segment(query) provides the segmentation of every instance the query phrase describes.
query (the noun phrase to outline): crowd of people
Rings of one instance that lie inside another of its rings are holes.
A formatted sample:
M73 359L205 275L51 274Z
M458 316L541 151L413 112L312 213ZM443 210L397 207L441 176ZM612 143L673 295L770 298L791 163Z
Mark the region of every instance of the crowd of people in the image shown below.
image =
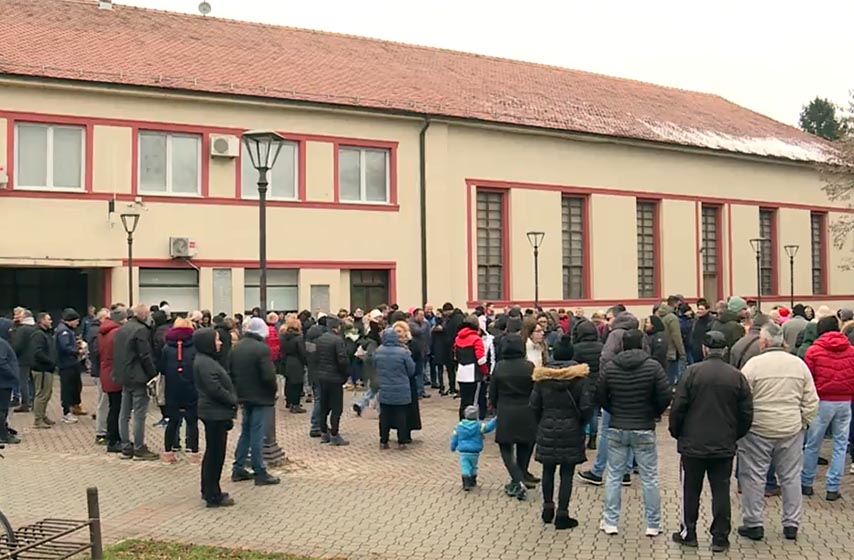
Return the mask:
M121 458L174 464L185 454L189 463L201 463L201 495L209 507L230 506L235 501L219 487L229 434L240 411L240 433L231 470L231 481L253 480L260 487L281 482L266 469L262 450L281 386L286 409L292 414L308 413L302 404L311 404L308 436L331 447L350 445L341 433L346 390L353 389L352 409L358 417L368 408L378 408L379 449L388 450L393 429L403 450L421 427L420 401L435 396L459 399L458 422L451 436L451 450L459 453L463 491L477 487L478 459L486 434L493 431L509 480L504 489L508 497L524 501L530 489L542 485L542 520L562 531L580 523L568 513L574 479L605 487L600 528L606 535L619 532L622 486L631 485L633 470L641 479L647 537L662 532L656 428L664 413L681 457L683 512L680 529L671 538L684 546L697 547L697 518L703 478L709 478L713 504L712 550L726 551L731 530L730 482L734 465L742 502L743 522L738 535L755 540L764 539L763 510L765 497L782 493L784 537L796 540L804 496L812 496L822 442L828 435L834 442L825 484L827 501L838 501L847 450L853 454L851 422L854 386L854 312L844 309L777 306L764 315L754 303L735 296L712 305L701 299L693 306L676 294L655 306L647 317L638 318L620 304L586 318L584 311L480 307L468 314L451 304L403 310L396 305L328 314L264 312L256 307L248 317L194 311L182 317L172 315L168 303L89 309L84 317L67 308L55 329L51 315L17 307L12 319L0 319L0 420L12 411L33 414L33 429L53 429L47 410L58 372L63 423L72 424L89 413L81 406L82 375L91 374L97 388L94 441ZM152 452L145 443L146 418L152 398L160 408L165 432L163 453ZM0 443L21 443L20 435L0 421ZM590 470L576 473L588 450L597 452ZM542 464L542 480L529 471L531 458ZM199 420L204 424L204 457L200 455Z

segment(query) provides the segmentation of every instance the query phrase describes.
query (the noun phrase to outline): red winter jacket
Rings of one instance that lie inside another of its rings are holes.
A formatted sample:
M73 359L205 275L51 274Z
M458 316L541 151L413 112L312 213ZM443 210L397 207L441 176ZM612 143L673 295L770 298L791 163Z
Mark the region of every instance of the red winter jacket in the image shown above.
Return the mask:
M460 366L464 366L476 364L481 374L488 374L488 368L483 341L478 332L467 325L463 325L458 332L454 345L454 353L456 360Z
M116 333L121 325L109 319L103 320L99 328L98 341L98 349L100 365L99 375L102 391L106 393L114 393L122 391L122 385L115 382L112 378L114 341Z
M278 332L275 325L268 325L268 335L265 342L270 349L272 361L276 363L280 356L280 342Z
M839 332L834 331L823 334L813 343L806 353L804 360L812 373L819 398L823 401L851 401L854 397L854 348L846 336Z

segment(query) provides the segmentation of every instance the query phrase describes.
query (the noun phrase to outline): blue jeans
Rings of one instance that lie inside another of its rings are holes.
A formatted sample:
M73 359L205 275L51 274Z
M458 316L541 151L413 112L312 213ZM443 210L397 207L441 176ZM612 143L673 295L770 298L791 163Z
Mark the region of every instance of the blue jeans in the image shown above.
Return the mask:
M598 427L600 415L600 408L594 406L593 415L587 424L587 434L596 437L598 433L599 427Z
M373 387L373 383L369 383L366 389L359 398L354 398L354 403L357 404L363 411L369 407L371 399L373 399L377 394Z
M603 512L603 522L608 525L618 527L621 507L622 476L630 466L630 452L634 451L638 465L641 480L645 515L647 528L661 529L661 509L657 465L657 450L655 432L651 430L622 430L610 428L607 431L607 441L609 457L605 487L605 504Z
M667 361L667 375L671 386L677 385L686 368L686 360L684 357Z
M312 409L310 419L310 430L320 431L320 424L322 416L322 412L320 402L320 386L318 382L311 385L313 398L312 403Z
M833 449L827 473L826 484L826 491L838 491L845 464L845 458L848 442L849 430L852 414L850 401L820 401L818 415L809 428L804 456L804 461L801 479L802 486L812 487L816 477L816 468L823 438L829 425L831 429L833 444Z
M478 467L479 453L469 453L459 452L462 476L476 476L478 473Z
M271 421L273 406L263 406L243 405L243 413L241 431L235 452L235 460L233 466L233 470L237 471L245 468L247 459L251 459L252 468L256 476L267 474L263 459L263 447L265 439L267 424Z
M425 386L423 372L424 366L424 362L420 356L414 360L416 373L415 377L417 393L418 396L425 396L424 384Z
M605 470L608 460L608 453L607 434L610 424L610 413L603 409L601 412L602 423L599 435L598 445L596 458L591 470L594 475L600 477L604 475ZM634 454L633 450L629 449L628 454L628 465L621 477L629 472L634 462Z

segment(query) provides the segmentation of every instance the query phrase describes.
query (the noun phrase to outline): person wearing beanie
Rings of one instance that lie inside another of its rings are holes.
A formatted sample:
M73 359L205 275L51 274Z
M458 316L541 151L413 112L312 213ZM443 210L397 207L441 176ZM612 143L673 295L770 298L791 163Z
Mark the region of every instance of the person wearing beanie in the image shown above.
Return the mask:
M745 330L742 324L743 320L751 315L746 301L738 296L732 296L727 302L725 311L724 309L713 322L710 330L717 331L723 333L727 342L728 348L732 348L738 340L745 335Z
M38 329L32 311L28 309L22 309L20 313L20 319L13 333L13 345L19 365L19 385L21 400L20 405L12 411L19 413L25 413L30 411L33 404L33 398L32 367L29 350L34 332Z
M708 477L712 498L713 521L711 525L712 552L725 552L729 547L731 524L730 482L738 440L748 434L753 418L753 406L750 388L744 375L737 369L726 362L726 340L722 332L710 331L703 340L704 361L688 367L684 377L677 387L670 413L669 428L671 436L677 440L677 450L681 456L682 474L683 515L681 530L672 535L672 541L687 547L697 547L697 524L704 477Z
M81 376L83 368L80 355L80 345L75 332L80 323L80 315L72 308L67 308L62 313L62 319L56 329L55 335L57 354L57 366L59 371L62 412L62 422L66 424L73 424L78 422L76 417L88 414L81 406L82 383Z
M106 416L106 439L107 453L121 453L122 449L119 433L119 419L122 397L122 385L115 382L113 378L115 337L118 330L127 320L127 312L122 308L115 308L110 313L109 317L103 320L99 329L97 340L99 364L99 378L102 392L107 396L108 408Z
M280 484L280 479L269 473L263 459L263 448L267 426L271 422L278 389L276 370L271 357L270 350L265 341L269 333L268 326L264 320L258 317L254 317L249 320L243 337L233 346L229 358L229 370L232 377L242 411L241 433L235 451L235 458L232 468L232 481L236 482L254 479L256 487ZM253 472L248 472L245 467L247 460L251 460Z
M478 464L480 454L483 449L484 435L494 430L497 423L497 417L485 423L478 419L479 409L475 406L468 406L463 412L463 418L456 426L451 437L450 448L452 452L459 452L462 476L462 487L464 491L468 491L477 486Z
M621 508L621 482L631 464L629 453L634 452L643 486L643 498L646 523L646 536L655 537L661 532L661 514L655 429L656 419L667 409L672 397L671 388L663 368L643 350L643 333L637 329L630 329L623 334L622 351L604 367L599 379L596 392L596 402L610 414L607 444L607 470L605 494L605 503L600 529L608 535L617 535Z
M827 473L826 488L828 501L838 500L840 496L839 489L844 468L851 418L851 403L854 398L854 349L845 335L840 332L839 322L836 316L831 315L821 319L817 326L818 337L806 353L804 360L812 374L819 399L818 417L809 427L804 455L803 471L801 477L802 492L807 496L812 495L820 449L826 432L830 427L833 444L833 450Z
M797 340L809 323L805 316L804 306L800 303L793 306L791 315L782 328L785 343L789 352L792 353L797 353Z
M463 322L454 341L454 355L459 365L456 378L460 388L460 395L459 418L462 419L466 407L478 403L480 395L484 390L482 386L485 376L488 375L487 357L483 341L479 333L479 323L477 315L469 315Z
M343 410L343 385L347 382L349 371L349 358L347 354L344 340L341 334L341 324L337 317L327 316L326 321L326 331L317 339L316 344L317 373L320 387L320 421L321 443L336 446L346 446L350 443L339 435L340 423Z
M589 364L579 364L572 361L573 351L570 335L564 335L554 347L553 360L542 367L534 368L532 379L534 383L530 403L536 425L536 449L535 460L543 465L542 486L543 502L542 519L545 524L553 522L557 530L571 529L578 525L578 521L568 515L575 467L586 460L584 426L591 418L593 411L593 388L587 380L590 369ZM558 471L560 475L557 508L554 502L555 481Z

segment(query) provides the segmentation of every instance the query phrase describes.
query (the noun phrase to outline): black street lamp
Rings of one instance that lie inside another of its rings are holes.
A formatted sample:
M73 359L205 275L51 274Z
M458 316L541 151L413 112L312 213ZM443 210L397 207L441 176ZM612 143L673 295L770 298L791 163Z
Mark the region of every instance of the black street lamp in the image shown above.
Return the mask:
M138 213L132 211L120 215L123 227L127 234L128 254L128 308L132 307L134 303L133 286L133 236L138 224L140 216Z
M757 311L761 311L761 260L762 246L765 239L761 238L754 238L750 240L751 246L755 253L756 263L757 293Z
M259 205L259 231L260 307L264 315L268 312L267 301L266 210L266 197L269 183L267 174L274 166L285 140L281 135L272 131L250 131L243 134L243 140L253 166L259 173L258 185ZM277 443L276 426L276 412L273 406L270 422L267 427L263 452L263 457L266 463L273 466L281 464L284 459L284 452Z
M528 240L534 251L534 272L535 294L535 298L534 305L535 309L539 309L539 289L538 266L539 249L544 241L545 232L531 231L527 233Z
M784 248L789 259L790 265L790 307L793 308L794 306L794 260L797 254L799 249L799 245L791 244L793 245L785 245Z

